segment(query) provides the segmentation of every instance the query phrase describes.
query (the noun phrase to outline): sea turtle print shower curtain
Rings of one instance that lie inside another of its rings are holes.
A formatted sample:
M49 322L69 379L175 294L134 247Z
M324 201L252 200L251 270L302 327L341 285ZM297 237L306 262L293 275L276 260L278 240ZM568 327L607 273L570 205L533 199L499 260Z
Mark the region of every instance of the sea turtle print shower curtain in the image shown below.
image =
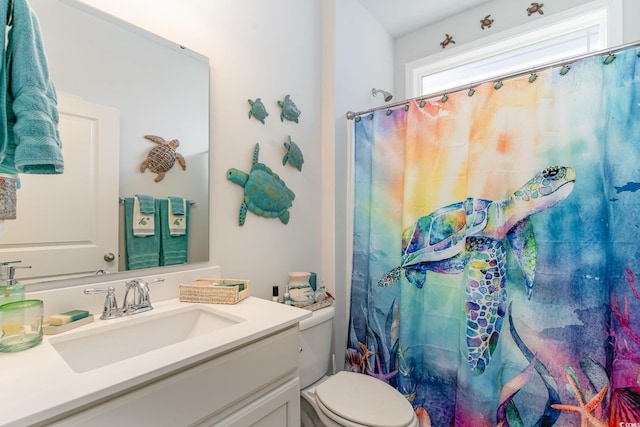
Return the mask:
M398 389L412 404L422 426L640 426L640 136L640 61L638 48L628 48L611 55L595 55L569 64L427 100L413 100L402 106L356 117L354 121L353 258L349 326L345 369L377 377Z

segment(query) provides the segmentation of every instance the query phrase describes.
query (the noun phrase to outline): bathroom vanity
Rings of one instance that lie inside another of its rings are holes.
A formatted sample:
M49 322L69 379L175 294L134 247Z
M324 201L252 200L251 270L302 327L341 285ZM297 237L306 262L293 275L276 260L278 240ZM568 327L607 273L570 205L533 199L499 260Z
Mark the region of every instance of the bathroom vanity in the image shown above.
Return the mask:
M46 425L72 426L152 425L157 426L295 426L299 425L298 321L311 316L310 312L252 296L234 305L195 304L181 303L176 297L153 302L154 310L111 320L99 320L58 335L47 335L40 346L21 352L0 354L0 370L4 385L0 391L0 426ZM170 296L177 282L167 279L157 294ZM59 297L52 297L51 305L60 304ZM66 289L78 293L82 289Z

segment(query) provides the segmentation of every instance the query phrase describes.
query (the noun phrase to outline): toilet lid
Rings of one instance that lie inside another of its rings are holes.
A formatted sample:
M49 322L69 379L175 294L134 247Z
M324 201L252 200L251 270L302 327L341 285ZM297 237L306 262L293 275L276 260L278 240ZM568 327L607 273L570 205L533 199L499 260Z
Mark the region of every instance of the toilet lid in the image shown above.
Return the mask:
M316 387L316 399L334 414L326 413L326 415L338 422L341 420L333 418L335 415L355 423L375 427L405 427L411 424L414 418L413 408L406 398L395 389L386 383L370 376L362 374L345 371L341 371Z

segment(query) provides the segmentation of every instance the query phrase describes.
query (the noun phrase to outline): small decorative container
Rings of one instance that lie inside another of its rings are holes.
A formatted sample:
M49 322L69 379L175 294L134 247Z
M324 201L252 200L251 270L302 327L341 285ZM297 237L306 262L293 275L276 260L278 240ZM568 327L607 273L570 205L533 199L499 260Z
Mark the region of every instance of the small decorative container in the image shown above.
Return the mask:
M206 279L196 279L191 284L179 284L179 298L180 302L219 304L234 304L246 298L250 295L250 281L237 279L220 279L216 278Z
M43 301L39 300L22 300L0 305L0 352L15 352L25 350L36 346L42 342Z
M309 282L311 274L310 272L291 272L288 274L289 278L289 292L291 300L291 305L298 307L302 307L310 305L314 303L314 291Z

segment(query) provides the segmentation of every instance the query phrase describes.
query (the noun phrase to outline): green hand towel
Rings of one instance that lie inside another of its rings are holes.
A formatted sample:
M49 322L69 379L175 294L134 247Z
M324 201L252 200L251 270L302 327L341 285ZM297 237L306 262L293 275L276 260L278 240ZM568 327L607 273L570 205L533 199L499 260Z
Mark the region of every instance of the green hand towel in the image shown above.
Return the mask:
M158 215L154 215L155 221L155 235L140 237L133 235L134 220L133 210L134 198L125 198L124 202L125 218L125 236L126 258L126 269L131 270L145 268L158 267L160 264L160 223L158 219Z
M155 213L155 200L151 195L136 194L135 197L137 197L139 202L140 208L140 212L144 214L151 214Z
M156 208L159 213L161 226L160 229L161 237L160 260L160 265L164 266L171 265L182 264L186 263L188 259L187 255L188 243L188 231L184 235L172 236L170 232L168 205L168 199L160 199L156 201ZM190 206L187 202L185 216L188 225L189 212Z
M184 202L183 204L184 199L182 197L174 196L170 196L168 197L171 203L172 213L174 215L184 215L185 211L183 206Z

